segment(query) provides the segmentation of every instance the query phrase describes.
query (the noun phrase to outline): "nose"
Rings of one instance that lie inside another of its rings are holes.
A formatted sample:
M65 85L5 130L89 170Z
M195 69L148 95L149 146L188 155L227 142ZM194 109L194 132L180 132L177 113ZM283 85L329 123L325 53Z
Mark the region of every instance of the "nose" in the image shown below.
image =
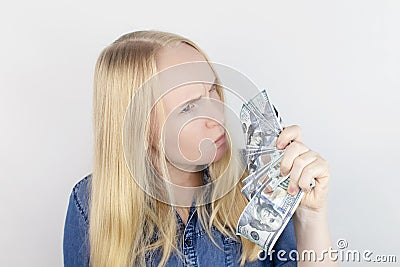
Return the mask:
M224 106L222 102L210 99L207 102L206 107L207 111L206 112L208 116L207 120L206 121L207 127L214 127L218 125L219 126L224 126L225 124L224 111Z
M211 128L217 126L222 126L222 128L225 124L224 112L220 110L214 109L212 113L209 116L209 118L207 118L206 123L207 127Z
M217 126L224 126L225 122L224 120L220 120L219 118L218 120L215 118L208 118L206 122L207 127L210 128Z

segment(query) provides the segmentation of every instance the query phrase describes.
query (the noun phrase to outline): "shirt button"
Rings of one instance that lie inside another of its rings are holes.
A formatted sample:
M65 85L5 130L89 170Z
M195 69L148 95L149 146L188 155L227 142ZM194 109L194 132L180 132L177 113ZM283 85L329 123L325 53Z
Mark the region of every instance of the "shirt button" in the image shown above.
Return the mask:
M191 246L192 244L191 239L187 238L186 237L185 242L186 246Z

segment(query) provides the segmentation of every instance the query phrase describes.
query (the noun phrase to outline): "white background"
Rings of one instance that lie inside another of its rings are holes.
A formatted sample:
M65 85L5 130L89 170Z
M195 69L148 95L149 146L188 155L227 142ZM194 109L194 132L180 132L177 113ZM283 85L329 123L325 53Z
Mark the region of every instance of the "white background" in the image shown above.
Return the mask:
M330 205L329 216L333 242L342 237L348 241L349 249L371 250L376 254L394 254L400 260L399 171L399 146L400 32L400 1L260 1L235 4L230 1L165 1L161 3L150 1L61 1L40 0L36 1L18 1L3 3L0 12L0 127L0 266L62 266L62 232L69 195L74 184L90 172L92 167L92 91L94 64L101 50L122 34L136 30L155 29L178 33L191 39L204 49L212 60L234 67L250 77L259 87L267 90L287 124L299 124L303 129L305 143L329 161L331 168ZM341 263L342 266L379 266L371 263Z

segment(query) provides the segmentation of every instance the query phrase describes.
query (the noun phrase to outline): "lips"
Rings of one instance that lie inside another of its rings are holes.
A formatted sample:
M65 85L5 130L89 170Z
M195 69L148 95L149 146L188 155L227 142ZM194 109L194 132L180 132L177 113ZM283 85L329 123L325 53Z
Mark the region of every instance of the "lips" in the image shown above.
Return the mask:
M217 138L214 142L216 145L219 145L225 142L225 133L222 134L222 135Z

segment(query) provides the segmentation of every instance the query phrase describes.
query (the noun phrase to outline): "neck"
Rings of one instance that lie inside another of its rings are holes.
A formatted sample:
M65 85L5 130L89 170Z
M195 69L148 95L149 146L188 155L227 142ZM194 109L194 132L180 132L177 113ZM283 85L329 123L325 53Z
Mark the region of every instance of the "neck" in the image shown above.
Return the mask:
M179 207L190 207L193 202L194 195L198 193L204 183L203 182L203 173L198 166L188 166L181 169L167 162L169 181L173 184L170 188L174 197L174 203Z
M201 171L196 171L196 167L188 168L183 168L186 170L183 170L169 163L167 163L170 181L175 185L183 187L197 187L203 185L203 172Z

